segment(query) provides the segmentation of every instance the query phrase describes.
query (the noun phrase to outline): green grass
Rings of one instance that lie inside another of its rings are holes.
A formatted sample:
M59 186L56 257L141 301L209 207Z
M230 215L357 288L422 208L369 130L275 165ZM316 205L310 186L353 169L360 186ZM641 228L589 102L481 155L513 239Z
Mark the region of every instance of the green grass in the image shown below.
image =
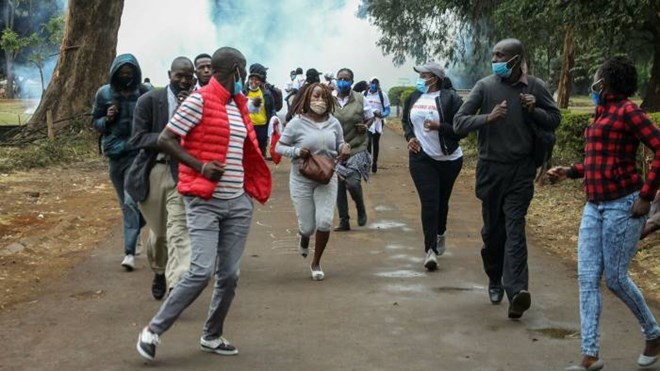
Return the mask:
M11 125L26 124L32 114L26 114L25 111L31 106L37 104L37 100L12 100L0 99L0 125Z

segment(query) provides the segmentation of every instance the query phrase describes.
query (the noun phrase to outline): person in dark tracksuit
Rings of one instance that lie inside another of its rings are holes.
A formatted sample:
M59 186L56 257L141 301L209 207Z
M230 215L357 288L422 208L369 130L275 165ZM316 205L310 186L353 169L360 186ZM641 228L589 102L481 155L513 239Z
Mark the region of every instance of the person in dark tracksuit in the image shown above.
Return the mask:
M534 161L534 138L529 119L539 127L548 130L553 130L560 124L561 114L543 81L526 73L523 44L517 39L505 39L495 44L492 54L492 66L493 74L478 81L454 119L454 129L459 135L478 130L478 162L476 172L476 195L482 202L483 227L481 232L484 245L481 252L485 271L489 278L488 296L493 304L500 304L505 291L510 302L508 313L509 318L518 319L531 305L531 296L528 290L527 246L525 232L525 219L529 205L533 197L536 168Z
M437 256L444 254L449 200L456 179L460 172L463 162L463 153L459 143L461 137L455 133L452 124L454 116L463 103L454 89L443 89L443 83L446 77L443 68L437 63L429 63L413 69L420 74L416 86L417 90L410 95L404 105L402 120L405 138L408 142L409 158L409 169L419 196L421 205L421 215L426 256L424 266L431 271L437 269Z

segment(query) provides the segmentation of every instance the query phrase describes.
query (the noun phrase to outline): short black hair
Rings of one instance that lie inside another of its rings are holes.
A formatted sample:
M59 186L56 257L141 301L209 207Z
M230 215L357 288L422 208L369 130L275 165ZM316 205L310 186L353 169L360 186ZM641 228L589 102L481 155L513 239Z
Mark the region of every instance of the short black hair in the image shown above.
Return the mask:
M599 73L600 78L603 78L605 85L611 93L624 95L626 97L632 96L637 90L637 71L633 61L626 56L618 56L606 60L600 68Z
M354 76L353 71L348 68L341 68L337 73L337 77L341 72L345 71L349 73L352 81L354 80Z
M354 84L353 89L355 91L359 93L361 93L367 90L368 88L368 84L366 81L362 80Z
M194 59L194 65L197 66L197 61L200 59L205 58L212 59L212 58L209 54L204 53L197 55Z

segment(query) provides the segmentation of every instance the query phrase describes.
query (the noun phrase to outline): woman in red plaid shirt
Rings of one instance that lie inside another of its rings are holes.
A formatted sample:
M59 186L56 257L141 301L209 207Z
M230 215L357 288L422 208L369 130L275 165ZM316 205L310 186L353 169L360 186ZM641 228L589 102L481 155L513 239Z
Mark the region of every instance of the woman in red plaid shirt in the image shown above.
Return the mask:
M578 266L582 347L583 358L581 364L570 367L566 370L599 370L605 366L599 355L599 319L602 305L599 284L603 273L608 287L633 313L639 322L646 340L646 346L638 361L638 366L648 366L656 362L660 353L660 329L643 296L628 274L629 265L637 250L637 243L649 213L650 205L660 184L660 130L638 106L628 98L637 90L637 71L632 61L626 57L616 57L608 60L600 67L592 87L592 97L597 108L593 123L585 131L585 161L569 167L554 167L547 172L551 180L583 178L587 199L580 226L578 246ZM645 181L637 170L636 155L640 142L654 151L655 157Z

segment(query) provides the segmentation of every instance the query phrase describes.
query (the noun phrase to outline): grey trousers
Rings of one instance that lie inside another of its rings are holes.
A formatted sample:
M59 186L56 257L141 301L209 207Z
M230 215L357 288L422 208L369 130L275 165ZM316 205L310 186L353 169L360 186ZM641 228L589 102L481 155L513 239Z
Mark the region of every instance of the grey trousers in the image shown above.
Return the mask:
M214 199L206 200L195 197L184 196L186 208L188 228L191 242L191 259L190 268L183 278L173 289L149 325L150 330L159 335L168 330L184 310L195 301L207 285L214 273L216 280L207 318L203 331L203 337L208 340L216 339L223 335L223 324L234 297L239 275L240 260L244 251L253 212L253 202L246 193L236 198L227 200Z
M309 180L298 174L298 170L292 168L289 185L291 198L297 215L299 232L302 236L309 237L316 231L327 232L331 231L337 196L337 174L333 175L331 181L327 184L322 184Z

